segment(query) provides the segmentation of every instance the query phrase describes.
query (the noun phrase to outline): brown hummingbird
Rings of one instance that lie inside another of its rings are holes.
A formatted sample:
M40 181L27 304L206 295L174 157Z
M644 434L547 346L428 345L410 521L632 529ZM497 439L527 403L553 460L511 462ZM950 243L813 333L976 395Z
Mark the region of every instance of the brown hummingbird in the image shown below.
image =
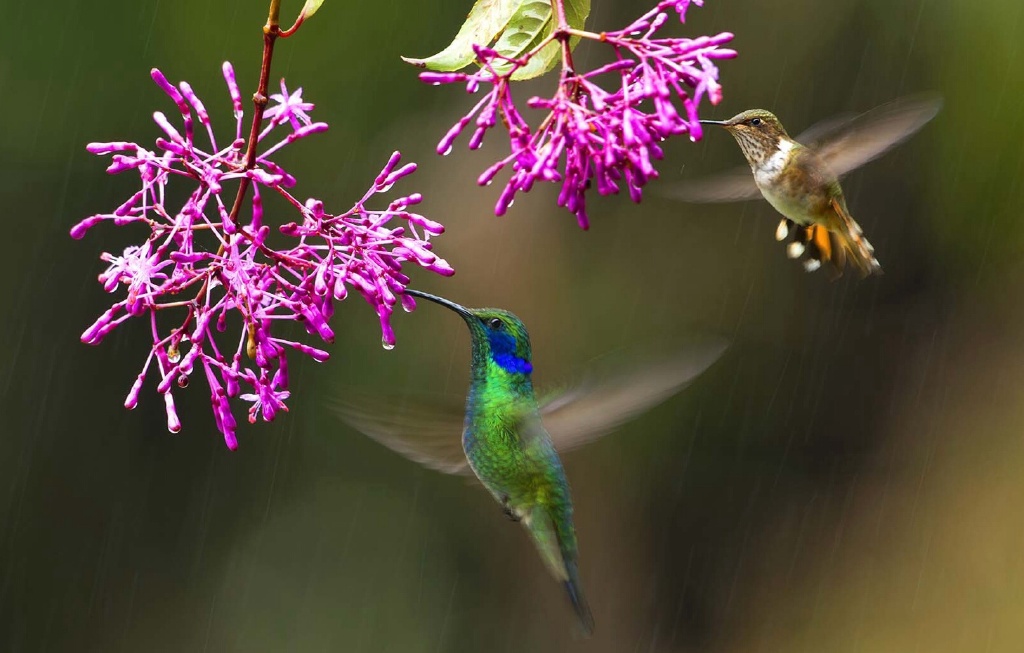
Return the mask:
M938 98L918 96L896 100L853 118L843 117L819 123L793 140L773 113L760 109L748 110L724 121L700 120L702 124L722 126L733 135L747 160L752 176L743 169L711 178L687 182L671 192L671 196L691 202L717 202L755 199L760 193L783 217L774 235L780 241L793 237L786 250L790 258L801 259L807 271L817 270L824 263L830 263L834 278L840 277L848 260L863 276L882 272L873 249L849 211L839 182L841 176L877 157L918 130L938 112L942 102Z

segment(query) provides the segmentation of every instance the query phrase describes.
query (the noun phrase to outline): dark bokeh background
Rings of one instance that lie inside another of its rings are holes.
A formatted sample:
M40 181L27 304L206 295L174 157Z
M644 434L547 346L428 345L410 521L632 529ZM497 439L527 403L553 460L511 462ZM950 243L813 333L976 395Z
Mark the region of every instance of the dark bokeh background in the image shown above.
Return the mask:
M241 428L239 451L229 453L213 428L206 392L198 381L179 399L185 429L171 436L152 392L133 413L120 406L147 346L140 324L122 329L96 349L79 344L78 335L110 301L95 281L103 250L119 251L139 234L104 226L75 243L66 232L80 218L119 204L134 181L104 176L105 162L83 150L88 140L153 140L152 111L173 109L147 77L150 66L191 81L222 126L228 121L219 63L232 59L247 93L254 89L266 1L54 2L7 4L0 56L0 150L4 235L0 282L0 649L6 651L1019 651L1024 645L1024 305L1022 193L1024 133L1024 5L1017 0L848 0L708 1L681 32L735 31L740 58L721 65L726 101L708 115L720 118L752 106L772 107L794 132L835 113L863 110L910 92L936 90L946 98L943 113L910 143L848 178L849 204L877 248L887 274L861 282L803 274L771 238L777 218L766 204L683 206L649 195L640 207L620 198L593 200L589 233L554 206L552 189L539 189L500 220L489 213L497 192L472 183L499 149L497 133L478 154L433 155L434 142L468 106L464 93L422 85L397 56L435 52L458 27L469 0L348 2L330 0L294 39L280 43L273 73L302 86L332 130L293 148L286 161L302 187L341 208L355 199L395 147L424 165L404 186L427 194L426 210L450 228L437 247L459 270L450 281L416 275L417 283L471 305L499 305L516 311L532 329L539 383L558 381L604 351L695 332L723 333L734 342L726 356L685 393L565 461L575 494L584 578L599 627L593 640L573 640L571 614L526 538L478 487L424 470L333 421L321 402L335 384L359 384L397 398L430 388L464 391L468 345L463 325L441 309L396 316L399 347L385 353L372 312L355 299L340 307L331 362L297 364L292 410L272 424ZM660 183L735 166L741 157L731 138L714 132L702 143L672 143ZM593 28L617 27L648 3L594 0Z

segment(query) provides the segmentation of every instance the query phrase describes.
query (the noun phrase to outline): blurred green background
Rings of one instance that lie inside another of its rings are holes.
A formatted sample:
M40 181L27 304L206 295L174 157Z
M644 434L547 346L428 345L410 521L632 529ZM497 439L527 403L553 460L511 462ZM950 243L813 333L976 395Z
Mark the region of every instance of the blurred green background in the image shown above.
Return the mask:
M398 348L384 352L374 314L356 298L339 306L332 361L320 366L294 356L292 411L271 424L240 428L240 450L229 453L213 426L206 389L198 380L178 398L185 430L168 434L160 400L150 391L133 413L120 406L148 346L141 324L122 328L96 349L79 344L78 335L110 302L96 282L100 255L139 240L139 232L102 226L77 243L66 235L72 223L124 201L134 180L104 175L105 161L84 152L88 140L153 140L152 110L174 111L147 76L151 66L192 83L220 125L230 124L219 63L233 60L245 93L255 88L266 0L148 2L55 0L43 10L30 3L7 3L0 59L4 232L0 277L0 647L5 651L985 651L1024 651L1024 278L1023 274L1024 4L1017 0L776 0L710 0L674 33L735 32L740 59L721 63L725 101L705 115L724 118L750 106L772 107L793 133L839 112L860 111L913 91L938 91L946 100L939 117L907 144L847 178L848 203L876 247L886 275L862 281L804 274L772 239L777 217L766 204L683 206L657 197L658 184L738 166L741 154L725 134L670 144L662 175L639 207L622 198L592 199L589 233L555 207L553 188L536 189L501 220L490 214L498 188L479 189L473 182L504 144L496 132L480 152L435 156L434 143L469 106L464 92L420 84L398 55L426 55L448 43L470 0L346 2L332 0L293 38L279 44L272 75L302 86L331 130L292 148L282 162L300 179L299 196L318 195L339 211L357 198L395 147L422 167L398 189L426 194L425 211L449 227L436 246L459 270L449 281L417 272L414 282L466 304L506 306L522 317L532 332L538 383L556 383L606 351L703 332L723 334L734 343L723 359L683 394L565 461L575 496L584 581L598 622L593 640L573 640L571 612L525 536L477 485L429 472L337 423L322 402L337 384L357 384L397 399L428 389L464 392L469 340L459 320L434 306L396 316ZM594 0L593 29L618 28L650 3Z

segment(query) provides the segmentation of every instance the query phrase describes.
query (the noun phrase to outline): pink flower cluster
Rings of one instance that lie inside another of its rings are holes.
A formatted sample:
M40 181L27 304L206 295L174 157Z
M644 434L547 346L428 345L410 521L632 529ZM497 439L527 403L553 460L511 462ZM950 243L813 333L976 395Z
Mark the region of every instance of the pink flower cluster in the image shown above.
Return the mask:
M129 409L136 407L144 381L151 371L165 403L169 431L181 429L172 393L187 386L192 373L199 368L208 383L216 426L231 449L237 448L236 425L229 399L237 397L250 403L248 421L272 420L289 398L287 350L295 350L324 362L328 352L280 334L286 323L295 321L326 344L335 339L330 325L335 300L343 300L353 288L374 308L380 320L385 348L395 345L390 316L409 279L402 271L403 263L412 263L447 277L455 271L432 251L431 237L441 234L444 226L410 210L423 200L418 192L393 200L381 209L366 206L416 168L415 164L401 165L396 151L363 197L348 212L330 215L318 199L299 201L289 191L297 181L270 158L284 147L328 127L308 117L313 105L302 100L301 89L290 94L283 83L263 117L257 140L261 143L275 133L278 140L247 162L247 144L243 136L243 105L232 67L226 62L223 68L236 124L232 140L218 145L207 110L186 81L174 87L159 70L152 70L152 78L176 105L182 121L180 130L160 111L153 118L163 133L153 151L131 142L91 143L88 152L113 156L108 173L138 172L142 187L112 212L90 216L72 228L71 235L78 239L99 222L146 227L146 240L117 254L105 253L100 257L109 264L98 280L118 300L81 335L84 343L97 344L114 329L134 317L147 318L152 336L152 346L124 404ZM271 238L271 226L264 224L263 195L274 192L285 199L298 215L277 229L282 236ZM234 203L244 197L234 192L242 182L252 186L244 219ZM208 149L196 142L196 131L206 131Z
M663 157L660 143L670 136L688 133L694 141L702 136L697 107L705 96L715 105L723 97L714 60L735 57L735 51L720 47L733 38L729 32L695 39L654 37L668 20L668 10L676 10L682 22L691 0L666 0L622 30L597 34L562 27L551 37L564 43L570 38L583 38L609 45L614 51L614 61L585 73L574 70L569 56L564 57L558 88L552 98L531 97L526 104L547 113L535 129L523 118L512 96L512 74L527 65L544 44L519 59L511 59L488 47L474 46L481 69L471 73L421 73L421 79L432 84L465 83L468 93L476 93L483 83L492 86L467 115L460 119L438 144L438 153L449 153L455 140L472 121L476 126L469 140L469 149L479 149L487 131L501 122L508 131L511 152L488 168L478 179L479 185L489 185L500 171L510 164L512 173L495 207L496 215L504 215L519 191L528 192L537 180L562 184L557 203L575 215L581 228L589 228L585 195L595 182L600 195L616 194L624 182L633 202L641 201L643 185L659 175L652 162ZM609 91L598 80L609 75L618 80Z

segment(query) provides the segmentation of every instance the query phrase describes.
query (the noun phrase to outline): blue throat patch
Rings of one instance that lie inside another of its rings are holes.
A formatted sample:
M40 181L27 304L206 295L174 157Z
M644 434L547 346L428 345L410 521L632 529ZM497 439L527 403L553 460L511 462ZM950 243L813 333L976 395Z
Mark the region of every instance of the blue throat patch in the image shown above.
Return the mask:
M515 338L510 334L504 331L496 331L488 330L488 336L492 360L500 367L507 372L515 374L530 374L533 368L531 362L517 356Z

